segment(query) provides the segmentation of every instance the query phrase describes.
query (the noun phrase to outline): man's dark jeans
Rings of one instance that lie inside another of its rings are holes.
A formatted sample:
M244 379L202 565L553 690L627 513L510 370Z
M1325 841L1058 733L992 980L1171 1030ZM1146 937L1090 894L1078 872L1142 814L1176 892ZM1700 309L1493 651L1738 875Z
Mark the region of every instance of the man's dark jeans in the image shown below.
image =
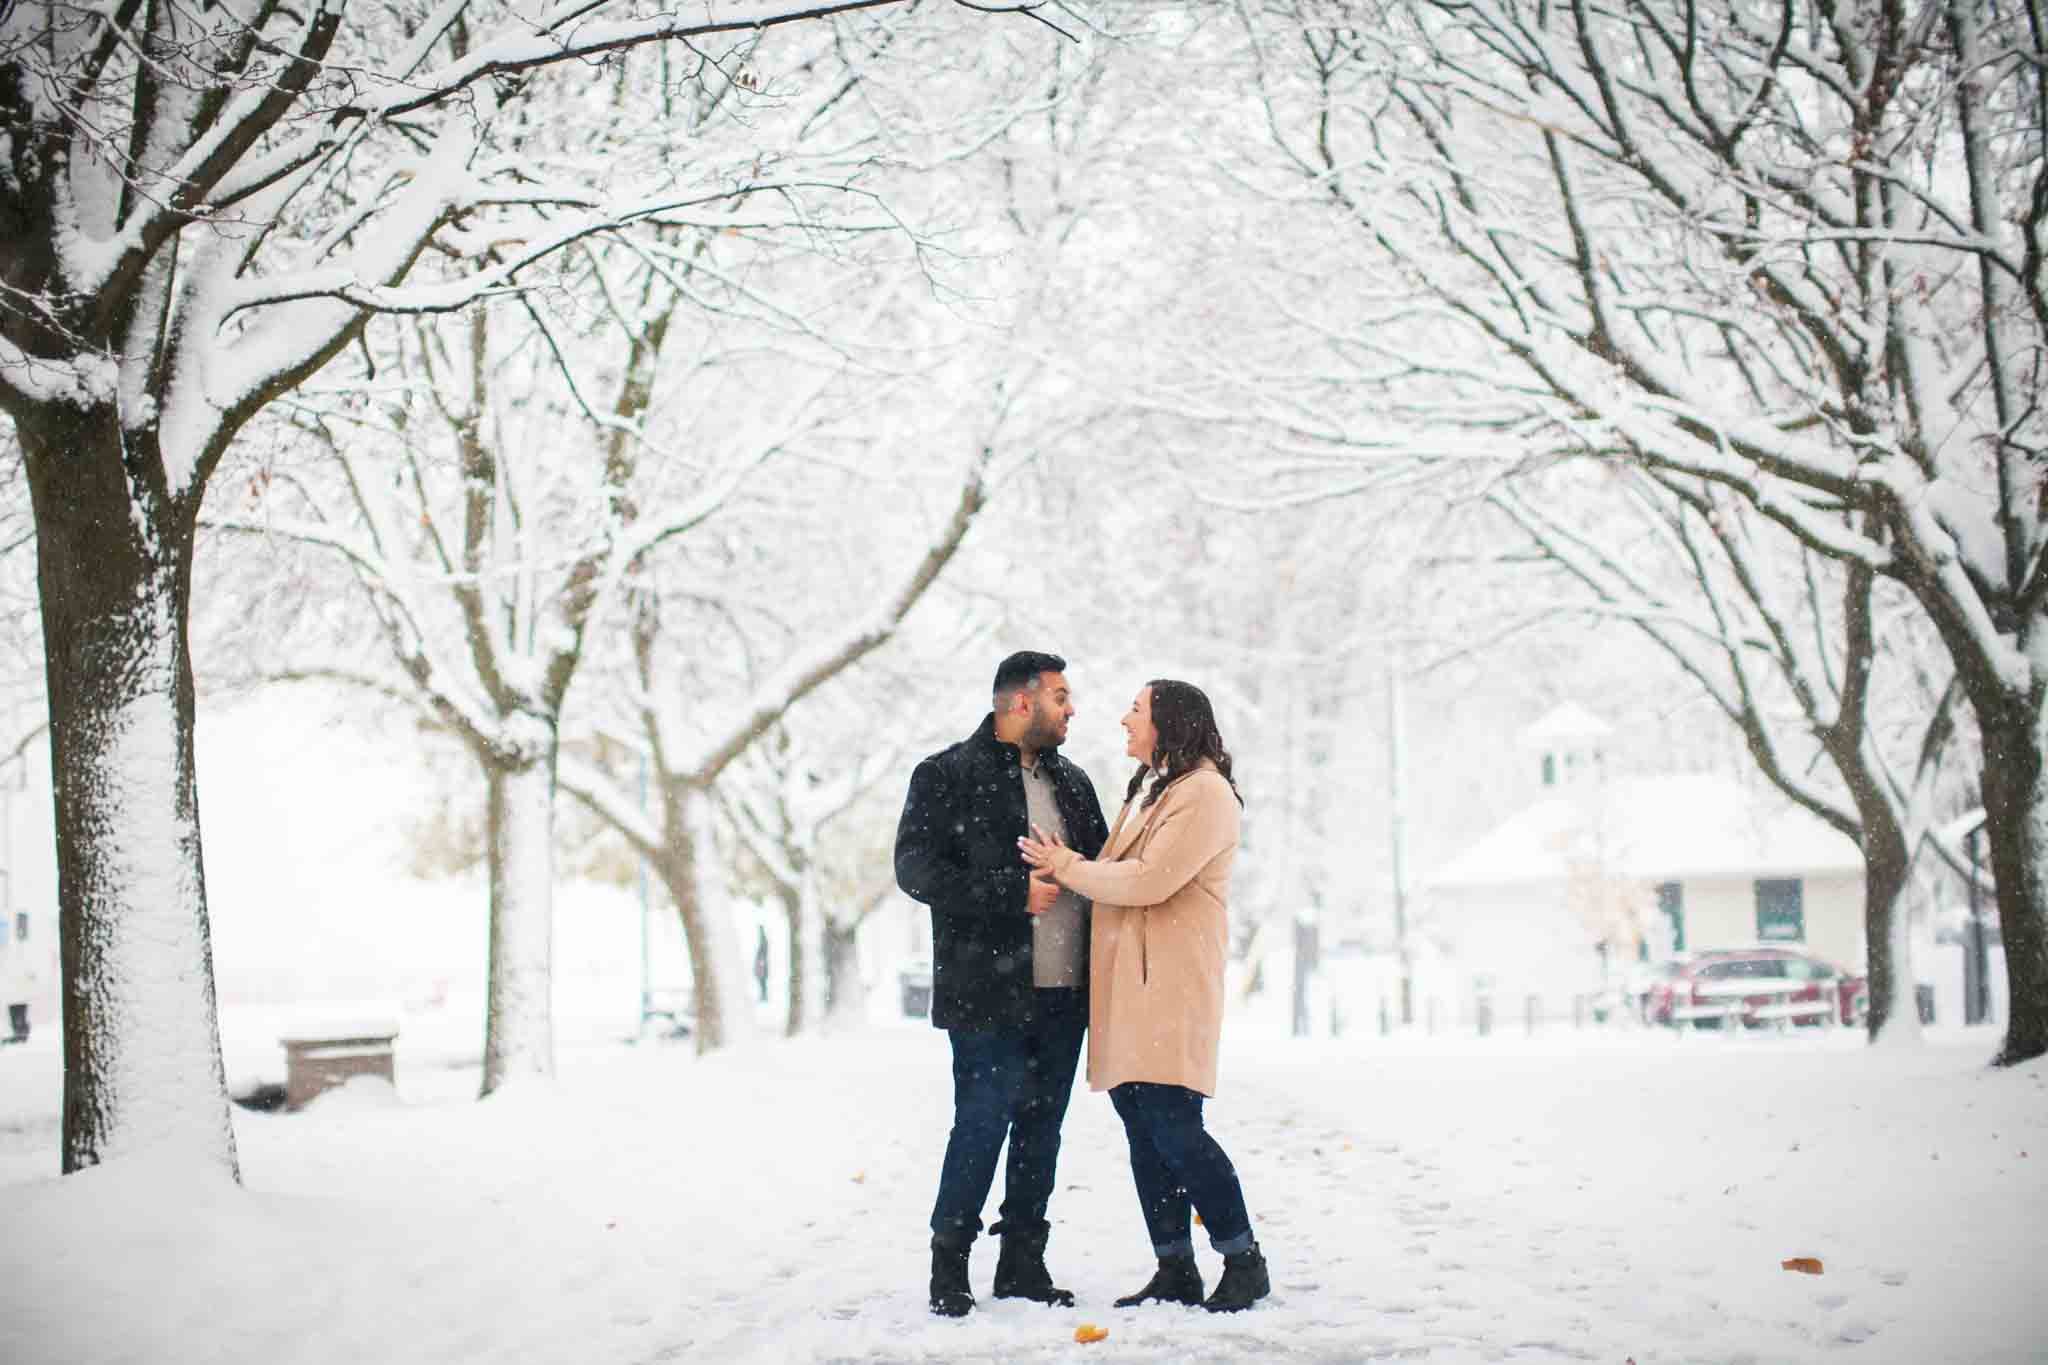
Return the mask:
M1227 1155L1203 1126L1201 1093L1176 1085L1132 1082L1112 1087L1109 1095L1126 1128L1134 1181L1155 1254L1162 1258L1193 1253L1190 1207L1199 1211L1214 1248L1225 1255L1248 1249L1254 1240L1239 1180Z
M1087 1022L1086 994L1077 990L1042 988L1035 992L1034 1018L1027 1026L999 1031L948 1030L953 1059L954 1117L931 1221L935 1240L957 1245L969 1244L981 1230L980 1216L992 1187L997 1160L1007 1136L1009 1146L1001 1218L1004 1231L1027 1234L1044 1232L1063 1125Z

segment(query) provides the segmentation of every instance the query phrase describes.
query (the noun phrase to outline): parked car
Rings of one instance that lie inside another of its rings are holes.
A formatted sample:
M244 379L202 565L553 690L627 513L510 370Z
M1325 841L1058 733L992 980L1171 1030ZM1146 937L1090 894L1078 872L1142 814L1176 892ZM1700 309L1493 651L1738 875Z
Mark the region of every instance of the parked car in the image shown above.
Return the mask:
M1733 1021L1752 1028L1770 1025L1861 1025L1868 1009L1868 981L1798 947L1761 946L1698 952L1661 964L1644 997L1644 1017L1648 1023L1677 1027L1719 1028Z

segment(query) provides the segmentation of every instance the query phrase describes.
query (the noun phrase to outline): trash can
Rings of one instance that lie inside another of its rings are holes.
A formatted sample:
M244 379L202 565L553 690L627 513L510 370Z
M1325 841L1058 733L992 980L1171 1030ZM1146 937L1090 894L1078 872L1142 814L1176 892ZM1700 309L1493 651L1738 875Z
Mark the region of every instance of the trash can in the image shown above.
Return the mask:
M1919 1022L1924 1025L1932 1025L1935 1021L1935 987L1931 984L1920 983L1915 985L1915 997Z
M899 982L902 1013L907 1017L916 1018L929 1017L932 992L932 972L928 962L916 961L908 964L899 971Z

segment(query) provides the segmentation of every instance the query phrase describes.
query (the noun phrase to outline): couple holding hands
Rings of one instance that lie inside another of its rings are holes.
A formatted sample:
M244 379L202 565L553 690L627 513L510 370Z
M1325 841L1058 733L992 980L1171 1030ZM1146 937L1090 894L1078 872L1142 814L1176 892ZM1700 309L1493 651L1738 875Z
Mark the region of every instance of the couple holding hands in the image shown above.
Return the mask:
M903 892L931 908L934 1025L949 1033L955 1110L932 1216L930 1310L963 1317L974 1307L967 1266L1003 1145L1009 1143L993 1294L1065 1306L1074 1296L1054 1284L1044 1261L1060 1132L1085 1036L1090 1088L1107 1091L1126 1128L1133 1181L1158 1270L1118 1307L1157 1301L1239 1312L1270 1293L1269 1277L1231 1160L1202 1125L1202 1101L1215 1093L1228 936L1225 904L1242 808L1208 697L1189 683L1156 679L1140 690L1122 721L1137 767L1114 825L1107 825L1089 777L1058 753L1074 711L1060 656L1020 651L998 665L991 713L972 736L922 761L913 774L895 841L895 871ZM1193 1251L1191 1210L1224 1260L1222 1277L1207 1298Z

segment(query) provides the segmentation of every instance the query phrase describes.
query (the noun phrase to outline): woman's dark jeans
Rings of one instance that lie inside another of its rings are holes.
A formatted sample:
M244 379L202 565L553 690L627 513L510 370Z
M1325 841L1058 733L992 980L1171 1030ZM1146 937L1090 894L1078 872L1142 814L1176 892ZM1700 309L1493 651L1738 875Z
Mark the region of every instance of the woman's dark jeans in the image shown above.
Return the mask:
M1240 1183L1229 1158L1202 1124L1202 1094L1177 1085L1131 1082L1111 1088L1110 1097L1125 1125L1134 1180L1145 1222L1158 1257L1193 1254L1190 1207L1200 1212L1213 1247L1226 1256L1249 1248L1254 1241Z

